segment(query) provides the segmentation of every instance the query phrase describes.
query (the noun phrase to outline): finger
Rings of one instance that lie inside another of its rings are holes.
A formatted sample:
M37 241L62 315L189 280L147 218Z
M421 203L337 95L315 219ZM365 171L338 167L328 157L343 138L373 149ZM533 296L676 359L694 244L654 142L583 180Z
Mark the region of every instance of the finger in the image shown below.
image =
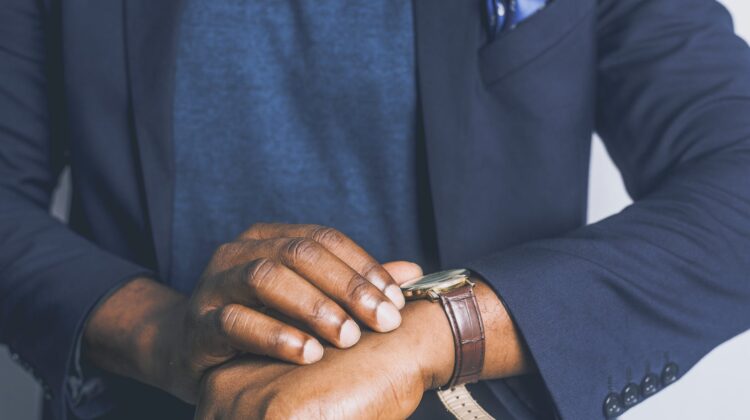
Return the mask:
M353 240L346 235L333 228L318 225L296 224L256 224L243 234L242 238L258 240L282 237L298 237L311 239L321 244L380 290L400 309L404 306L405 300L400 288L389 273L378 262Z
M395 261L384 263L383 266L390 274L396 283L400 285L417 278L423 276L423 270L418 264L406 261Z
M275 255L275 259L293 270L315 286L345 309L348 313L374 330L382 332L390 331L398 327L401 322L401 316L395 305L377 288L349 266L317 242L306 238L285 238L265 242L265 246L272 248Z
M340 348L352 347L360 338L361 332L358 326L341 307L312 284L284 265L262 257L232 271L232 287L225 288L225 296L228 300L243 304L251 304L259 303L301 323L327 341ZM244 296L252 296L252 299L243 299Z
M324 350L320 343L310 335L259 312L238 304L230 304L217 311L216 316L217 327L219 331L228 341L232 347L241 351L270 357L298 364L308 364L316 362L322 358Z
M252 260L252 252L257 244L249 241L235 241L221 244L214 253L212 257L211 262L207 270L215 274L221 272L228 270Z

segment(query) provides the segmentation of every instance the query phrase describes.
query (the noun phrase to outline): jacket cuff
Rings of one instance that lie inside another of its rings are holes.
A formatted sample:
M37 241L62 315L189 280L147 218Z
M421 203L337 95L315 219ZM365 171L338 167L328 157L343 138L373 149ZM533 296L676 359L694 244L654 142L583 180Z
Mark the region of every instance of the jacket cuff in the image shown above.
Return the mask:
M64 399L75 419L91 419L99 417L111 410L114 405L112 399L108 398L107 387L107 376L111 375L88 362L82 355L83 347L83 335L90 316L97 308L125 284L136 277L153 274L148 271L144 271L123 279L95 302L85 315L75 335L75 344L66 371Z
M633 382L640 383L642 375L654 374L649 370L654 366L657 376L663 365L674 364L690 365L695 362L689 355L670 354L671 360L664 362L665 353L658 342L645 342L638 337L638 333L653 337L659 331L651 331L652 325L637 325L631 311L638 311L638 306L623 300L622 291L612 285L612 274L595 264L575 255L531 245L514 248L493 256L469 262L466 266L481 276L501 298L527 346L559 416L563 419L588 419L605 418L607 397ZM623 413L629 407L621 405Z
M9 349L14 357L37 381L42 387L46 406L55 417L65 419L70 413L75 417L87 418L107 407L85 404L95 399L103 390L100 374L85 380L76 366L80 361L80 342L88 316L101 300L133 278L151 274L149 270L103 251L98 251L93 255L89 254L50 268L37 276L56 280L43 282L45 291L29 297L35 302L22 302L25 319L32 320L23 327L25 331L10 335ZM35 281L43 281L39 277Z

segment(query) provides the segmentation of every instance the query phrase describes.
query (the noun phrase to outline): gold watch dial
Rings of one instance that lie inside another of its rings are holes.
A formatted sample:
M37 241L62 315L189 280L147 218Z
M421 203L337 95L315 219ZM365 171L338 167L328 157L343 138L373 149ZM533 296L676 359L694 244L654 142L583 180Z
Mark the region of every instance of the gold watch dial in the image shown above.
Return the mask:
M466 269L455 269L432 273L405 283L401 287L405 297L408 299L416 299L428 297L435 298L440 294L471 283L469 280L470 272Z

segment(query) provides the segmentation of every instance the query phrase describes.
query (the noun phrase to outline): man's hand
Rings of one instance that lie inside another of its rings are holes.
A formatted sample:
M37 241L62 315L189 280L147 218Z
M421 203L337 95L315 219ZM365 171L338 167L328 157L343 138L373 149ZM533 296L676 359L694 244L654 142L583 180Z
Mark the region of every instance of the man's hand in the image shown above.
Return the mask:
M242 419L246 418L295 419L351 419L406 418L417 408L425 390L434 389L448 382L452 373L454 361L454 346L450 327L440 304L423 301L417 301L407 305L402 312L404 322L399 329L388 334L365 333L357 346L345 351L334 349L328 350L323 360L313 365L297 366L259 359L241 359L210 370L204 379L197 409L196 419ZM478 280L476 293L485 324L487 350L482 378L486 379L518 375L529 370L530 360L507 313L495 294L487 285Z
M359 340L361 333L355 319L376 331L385 332L397 328L402 321L398 308L404 305L403 295L391 275L351 239L333 229L311 225L259 224L243 233L238 239L219 248L203 274L195 291L189 299L149 279L138 279L125 286L104 302L89 320L85 334L87 356L103 368L138 379L166 390L187 401L194 401L199 380L206 369L225 362L242 353L264 355L298 364L318 362L323 354L323 347L310 332L339 348L351 347ZM299 325L295 327L266 314L270 310ZM404 262L414 273L415 265Z
M438 386L434 374L443 366L452 366L453 348L450 330L440 305L424 302L415 302L403 310L404 322L401 328L388 334L365 333L357 346L347 350L330 349L322 361L308 366L297 366L254 358L240 359L218 367L207 373L203 383L196 414L196 419L234 419L257 418L282 419L348 419L405 418L417 407L425 390Z

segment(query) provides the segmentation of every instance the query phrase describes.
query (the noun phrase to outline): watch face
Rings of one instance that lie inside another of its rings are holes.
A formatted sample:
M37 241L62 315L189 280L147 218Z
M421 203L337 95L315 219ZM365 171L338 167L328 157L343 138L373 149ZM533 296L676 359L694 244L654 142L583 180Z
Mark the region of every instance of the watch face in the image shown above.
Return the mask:
M463 269L457 269L453 270L447 270L429 274L401 285L402 290L414 292L421 291L438 289L449 289L454 286L466 282L470 274L469 270Z

